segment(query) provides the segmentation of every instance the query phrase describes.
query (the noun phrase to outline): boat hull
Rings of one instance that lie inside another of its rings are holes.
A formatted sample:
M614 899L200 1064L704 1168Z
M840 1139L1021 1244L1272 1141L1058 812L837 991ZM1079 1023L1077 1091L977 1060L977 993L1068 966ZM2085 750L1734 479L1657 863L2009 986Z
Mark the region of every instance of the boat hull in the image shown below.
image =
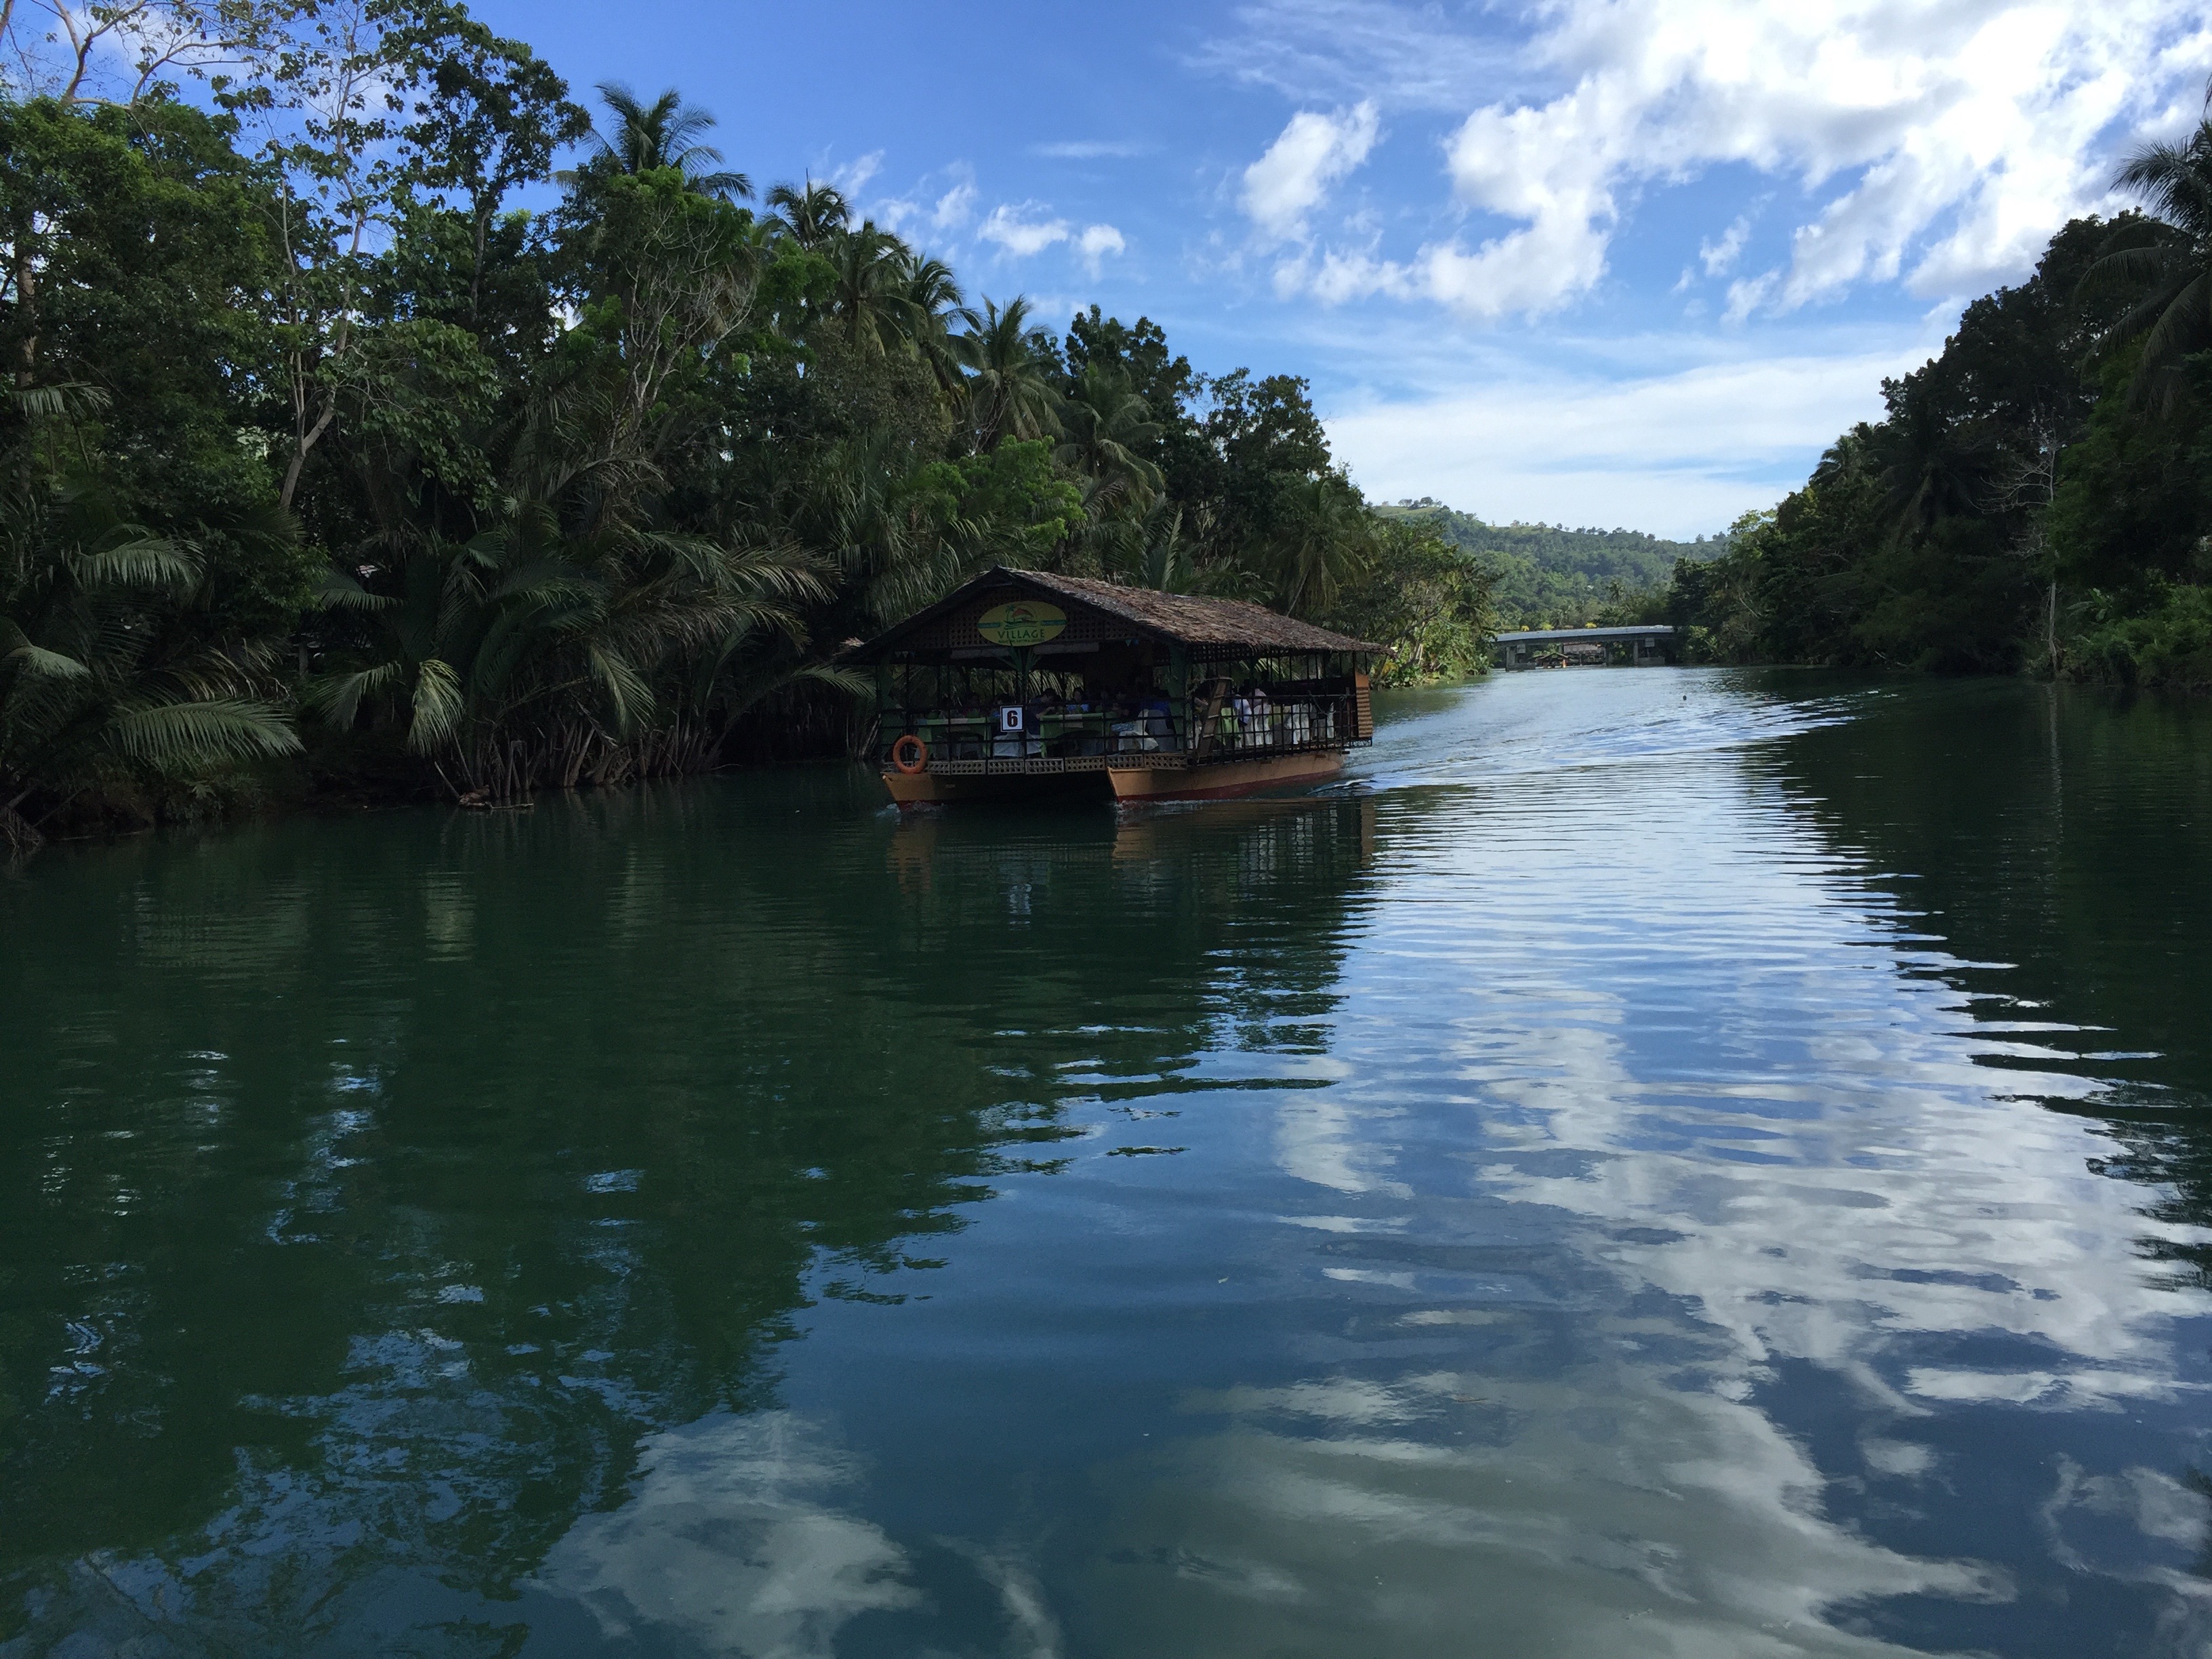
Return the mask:
M902 809L967 802L1108 798L1127 803L1222 799L1323 782L1340 774L1347 758L1342 750L1319 750L1243 760L1202 761L1192 765L1102 765L1095 760L1067 770L949 771L933 767L914 774L887 767L879 773L890 798Z
M1347 758L1343 750L1322 750L1249 760L1209 762L1178 768L1109 768L1107 774L1118 800L1126 803L1230 799L1277 788L1306 786L1328 781L1340 773Z
M1104 799L1109 794L1101 769L1057 773L952 774L928 771L909 774L888 767L880 775L894 802L903 809L968 802L1079 799Z

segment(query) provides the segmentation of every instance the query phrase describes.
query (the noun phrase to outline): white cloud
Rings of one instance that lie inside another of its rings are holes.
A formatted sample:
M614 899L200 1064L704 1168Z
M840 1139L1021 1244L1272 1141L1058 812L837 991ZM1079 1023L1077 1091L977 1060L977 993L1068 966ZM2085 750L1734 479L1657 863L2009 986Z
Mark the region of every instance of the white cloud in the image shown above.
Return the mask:
M1153 147L1143 142L1130 140L1079 140L1041 143L1033 147L1032 153L1043 158L1071 160L1128 159L1149 154Z
M1071 226L1063 219L1036 220L1023 216L1037 205L1025 203L1019 207L1001 204L993 210L976 233L980 239L998 244L1008 252L1019 257L1033 256L1048 246L1069 240Z
M1380 134L1377 106L1371 100L1331 114L1304 110L1295 114L1267 151L1244 171L1243 208L1263 234L1279 242L1304 235L1306 214L1322 201L1329 187L1364 163Z
M1028 258L1059 244L1071 244L1092 274L1096 276L1104 258L1126 252L1126 239L1118 228L1109 223L1095 223L1077 230L1066 219L1036 216L1043 211L1036 203L997 205L975 231L979 240L994 243L1012 256ZM971 188L959 205L962 217L965 216L974 192Z
M1103 258L1109 254L1119 256L1126 252L1126 241L1121 231L1111 224L1099 223L1086 227L1077 239L1077 246L1092 275L1098 273Z
M881 170L885 152L878 149L830 170L830 180L849 198L857 196Z
M1243 33L1207 43L1194 55L1193 66L1278 90L1296 102L1316 102L1356 99L1383 88L1393 107L1457 110L1513 72L1518 55L1513 43L1454 28L1437 7L1395 5L1388 0L1271 0L1271 3L1247 3L1237 9Z
M1626 193L1735 165L1796 182L1808 197L1786 264L1738 284L1738 307L1787 312L1869 282L1898 281L1929 299L1968 293L2019 276L2063 220L2104 202L2114 152L2137 134L2187 122L2212 58L2212 27L2191 0L2107 0L2095 6L2039 0L1837 0L1821 6L1779 6L1768 0L1560 0L1522 50L1519 81L1559 88L1548 95L1475 107L1445 142L1446 161L1459 205L1498 224L1437 241L1379 274L1368 289L1424 294L1476 318L1543 313L1588 293L1601 278ZM1341 34L1353 58L1376 70L1393 60L1383 40L1433 44L1437 16L1379 5L1282 0L1245 13L1252 37ZM1248 212L1285 236L1320 191L1289 144L1303 113L1279 142L1280 185L1262 195L1248 181ZM1713 276L1730 270L1731 233L1704 254ZM1289 49L1246 46L1247 62L1282 64ZM1328 155L1316 133L1301 135L1304 151Z
M1706 275L1711 277L1724 275L1734 268L1747 240L1750 229L1750 216L1745 214L1736 218L1717 241L1700 242L1699 258Z
M866 211L878 223L903 235L918 227L942 236L960 230L972 218L977 194L971 168L965 163L957 163L919 178L903 196L879 200L867 205ZM872 177L881 155L879 152L864 159Z
M1880 380L1914 366L1926 356L1925 341L1908 349L1705 363L1625 380L1552 374L1528 369L1485 378L1480 392L1437 392L1351 406L1325 421L1333 447L1371 498L1440 495L1494 520L1627 525L1681 538L1720 531L1744 511L1769 506L1802 481L1813 458L1854 421L1880 415Z
M962 182L945 192L935 204L931 214L933 227L941 232L956 229L965 224L972 216L977 192L973 182Z
M1723 320L1731 325L1741 324L1753 312L1763 307L1778 283L1779 272L1771 271L1755 277L1737 280L1729 286L1727 307L1723 314Z

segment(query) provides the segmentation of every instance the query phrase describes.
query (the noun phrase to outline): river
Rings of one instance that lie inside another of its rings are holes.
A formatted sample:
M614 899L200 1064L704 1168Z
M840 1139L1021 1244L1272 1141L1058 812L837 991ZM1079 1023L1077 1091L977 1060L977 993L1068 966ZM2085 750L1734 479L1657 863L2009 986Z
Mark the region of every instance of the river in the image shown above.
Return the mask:
M390 812L55 851L0 878L0 1659L284 1654L1169 1656L2201 1656L2211 1650L2212 708L2017 684L1658 670L1528 673L1395 697L1346 782L1316 799L1167 809L965 810L902 823L863 775L823 768L544 802L528 813Z

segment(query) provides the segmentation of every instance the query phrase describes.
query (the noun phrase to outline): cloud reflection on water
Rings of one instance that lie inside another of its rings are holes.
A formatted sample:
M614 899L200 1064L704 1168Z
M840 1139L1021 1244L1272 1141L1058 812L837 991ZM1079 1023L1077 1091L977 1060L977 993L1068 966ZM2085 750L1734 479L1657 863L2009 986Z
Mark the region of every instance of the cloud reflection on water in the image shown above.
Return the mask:
M1150 1564L1162 1600L1127 1616L1157 1638L1202 1628L1209 1652L1314 1651L1312 1632L1389 1629L1399 1651L1424 1651L1472 1628L1500 1653L1902 1653L1864 1613L1900 1599L2008 1602L2021 1592L2007 1568L1972 1554L1884 1548L1832 1503L1840 1480L1877 1516L1956 1501L1948 1456L1928 1419L1966 1412L2111 1413L2193 1391L2177 1362L2212 1298L2148 1267L2142 1246L2202 1243L2205 1228L2147 1215L2142 1187L2092 1172L2110 1146L2092 1122L2045 1104L2100 1093L2039 1038L2062 1024L1978 1026L1946 953L1918 935L1861 861L1832 850L1740 743L1806 725L1805 716L1704 708L1713 742L1655 764L1606 722L1554 730L1524 681L1483 699L1527 764L1477 787L1486 736L1426 730L1419 743L1434 785L1392 787L1389 744L1378 757L1384 895L1348 965L1331 1048L1348 1074L1329 1091L1285 1099L1271 1132L1279 1170L1325 1194L1326 1214L1286 1216L1413 1271L1317 1269L1406 1331L1501 1339L1464 1369L1368 1373L1192 1395L1189 1409L1230 1422L1126 1482L1115 1527L1126 1570ZM2203 1497L2152 1468L2090 1475L2062 1453L2039 1521L2058 1565L2160 1588L2162 1651L2197 1653L2212 1632L2212 1586L2141 1553L2195 1545L2205 1531ZM1860 1473L1814 1453L1799 1403L1832 1377ZM1401 1015L1418 1001L1432 1029L1408 1032Z
M713 1653L759 1655L761 1659L824 1659L836 1651L839 1631L863 1612L910 1609L921 1597L908 1579L906 1555L879 1527L835 1507L858 1478L856 1462L787 1412L717 1415L648 1437L629 1499L617 1510L583 1516L550 1552L538 1578L543 1588L582 1599L609 1638L625 1638L655 1627L672 1627Z

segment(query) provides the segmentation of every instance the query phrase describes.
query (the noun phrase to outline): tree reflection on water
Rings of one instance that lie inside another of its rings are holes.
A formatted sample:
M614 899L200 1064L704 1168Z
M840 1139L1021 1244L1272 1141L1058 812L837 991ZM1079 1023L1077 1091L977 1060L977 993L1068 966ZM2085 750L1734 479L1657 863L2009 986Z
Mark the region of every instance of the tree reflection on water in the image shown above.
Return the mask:
M531 815L396 817L103 850L48 863L0 896L9 950L0 982L16 1043L0 1165L0 1638L38 1653L70 1632L191 1651L293 1650L305 1642L510 1651L526 1615L544 1626L550 1585L603 1612L611 1589L692 1620L699 1639L802 1652L852 1610L900 1605L879 1532L823 1507L843 1474L839 1454L776 1411L780 1354L820 1298L893 1302L923 1289L941 1243L1004 1179L1050 1170L1074 1100L1176 1071L1211 1043L1297 1044L1325 1008L1372 834L1372 805L1345 801L1116 820L1106 812L888 823L834 775L546 802ZM700 1517L746 1531L766 1571L819 1581L758 1630L637 1579Z

